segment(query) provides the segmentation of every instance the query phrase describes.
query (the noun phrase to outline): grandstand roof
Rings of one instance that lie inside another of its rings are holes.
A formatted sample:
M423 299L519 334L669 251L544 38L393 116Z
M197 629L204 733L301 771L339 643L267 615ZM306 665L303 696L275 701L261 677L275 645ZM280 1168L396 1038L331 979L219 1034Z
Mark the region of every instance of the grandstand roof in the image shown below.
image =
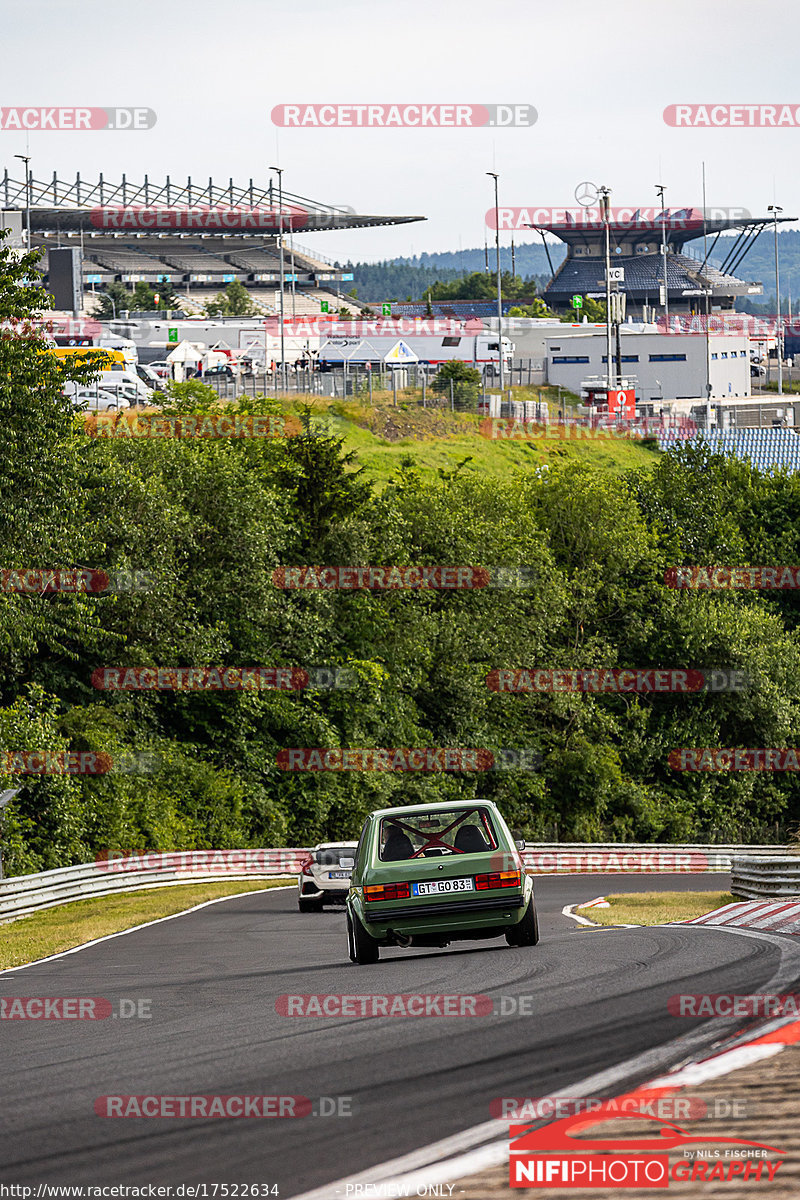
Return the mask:
M609 229L613 239L638 239L652 233L661 240L663 228L664 240L679 249L686 242L705 235L711 236L729 230L746 230L760 228L773 223L773 216L755 217L741 210L729 210L733 215L722 215L719 210L704 210L693 207L661 210L628 207L611 209ZM598 207L588 207L579 209L547 210L530 210L531 221L528 227L551 233L568 244L572 245L595 241L604 235L604 225ZM793 221L797 218L785 216L777 219L782 222Z
M83 230L87 232L124 233L141 232L170 234L212 232L239 235L360 228L413 222L427 219L422 216L360 214L353 209L328 205L283 190L279 197L278 187L257 187L251 178L246 187L235 185L231 178L223 188L209 179L206 185L188 179L185 185L173 182L168 176L164 183L153 182L145 175L141 183L130 182L124 174L118 184L105 179L102 174L94 181L81 179L79 173L73 181L59 180L54 172L51 180L31 179L28 188L25 181L12 179L6 168L0 186L0 208L24 211L30 201L32 232Z

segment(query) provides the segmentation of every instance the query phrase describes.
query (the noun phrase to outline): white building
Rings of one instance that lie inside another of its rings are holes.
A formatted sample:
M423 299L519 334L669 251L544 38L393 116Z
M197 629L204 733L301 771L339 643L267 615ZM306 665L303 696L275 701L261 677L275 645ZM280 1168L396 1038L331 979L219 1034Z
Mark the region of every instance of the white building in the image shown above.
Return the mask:
M637 405L653 406L658 413L662 401L676 409L686 411L707 398L707 382L710 377L712 401L734 402L751 396L750 355L749 337L743 334L710 335L708 347L705 334L667 334L643 331L621 325L621 374L635 381ZM579 394L583 380L591 376L605 376L607 371L606 336L594 327L592 332L564 337L556 333L546 338L546 367L548 383ZM616 341L612 338L612 364L616 364Z

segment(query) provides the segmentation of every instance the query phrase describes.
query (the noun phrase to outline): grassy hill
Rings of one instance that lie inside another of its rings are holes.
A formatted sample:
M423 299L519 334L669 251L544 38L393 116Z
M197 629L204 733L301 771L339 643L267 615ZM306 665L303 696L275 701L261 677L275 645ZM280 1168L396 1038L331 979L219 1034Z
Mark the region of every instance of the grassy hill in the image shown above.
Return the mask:
M383 395L375 393L372 404L316 397L299 401L292 410L298 412L306 402L329 428L344 437L346 448L357 453L359 461L379 488L385 486L404 464L413 465L424 480L435 480L441 471L452 471L463 463L462 472L506 479L516 471L525 471L562 458L589 459L613 472L653 464L658 454L654 444L608 438L593 440L492 440L481 431L481 417L438 408L423 408L398 396L398 406L393 406L391 394ZM544 397L549 389L541 389Z

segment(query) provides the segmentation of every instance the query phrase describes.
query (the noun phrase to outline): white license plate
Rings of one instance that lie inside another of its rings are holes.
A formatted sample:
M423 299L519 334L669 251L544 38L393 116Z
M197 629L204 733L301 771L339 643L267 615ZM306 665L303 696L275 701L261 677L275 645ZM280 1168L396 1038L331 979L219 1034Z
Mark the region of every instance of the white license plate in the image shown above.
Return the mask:
M427 882L413 883L412 888L412 895L417 896L436 894L462 892L474 890L474 882L473 878L448 879Z
M347 879L351 878L351 871L329 871L329 879Z

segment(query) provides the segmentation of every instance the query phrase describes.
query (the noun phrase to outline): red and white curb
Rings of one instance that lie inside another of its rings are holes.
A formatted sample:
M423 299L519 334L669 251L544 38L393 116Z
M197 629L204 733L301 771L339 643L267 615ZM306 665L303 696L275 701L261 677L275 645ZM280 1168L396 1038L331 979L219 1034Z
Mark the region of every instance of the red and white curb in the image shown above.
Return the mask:
M665 924L671 926L711 927L719 929L764 931L796 935L800 934L800 898L787 901L749 901L732 903L695 918ZM611 907L604 897L599 897L592 901L564 906L561 914L582 925L600 928L642 928L646 927L620 923L614 926L602 926L575 911Z
M693 919L678 924L684 925L705 926L761 930L784 933L800 934L800 899L793 899L784 901L749 901L733 903Z

